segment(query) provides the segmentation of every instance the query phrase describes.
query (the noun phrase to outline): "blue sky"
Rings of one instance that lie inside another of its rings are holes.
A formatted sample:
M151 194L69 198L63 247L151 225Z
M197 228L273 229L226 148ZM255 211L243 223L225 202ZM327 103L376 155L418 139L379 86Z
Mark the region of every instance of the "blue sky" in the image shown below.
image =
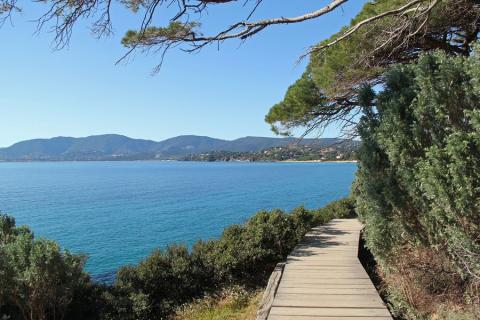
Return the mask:
M286 90L302 73L307 61L296 65L296 61L306 48L336 32L358 12L365 0L353 0L337 11L314 21L288 26L274 26L242 44L235 40L221 45L220 50L215 46L209 47L197 54L190 55L174 50L170 51L160 73L152 77L151 72L160 57L153 54L148 56L138 54L126 64L115 65L115 61L125 52L119 41L126 30L136 28L139 18L120 8L113 10L114 35L100 40L92 37L86 25L80 25L75 29L69 47L60 51L53 51L51 43L53 35L46 30L38 35L34 34L37 25L32 21L39 16L45 7L40 4L24 5L22 13L13 17L13 26L7 23L0 29L0 38L4 45L0 53L0 111L0 148L25 139L61 136L83 136L108 133L124 134L136 138L159 140L182 134L206 135L219 138L232 139L248 135L273 136L263 119L271 106L281 100ZM329 2L306 0L284 1L265 0L255 15L256 18L298 15L317 8ZM246 15L246 11L240 12L239 7L227 5L211 9L203 18L206 30L217 30ZM332 127L323 136L333 136L338 133ZM166 16L157 16L161 22Z

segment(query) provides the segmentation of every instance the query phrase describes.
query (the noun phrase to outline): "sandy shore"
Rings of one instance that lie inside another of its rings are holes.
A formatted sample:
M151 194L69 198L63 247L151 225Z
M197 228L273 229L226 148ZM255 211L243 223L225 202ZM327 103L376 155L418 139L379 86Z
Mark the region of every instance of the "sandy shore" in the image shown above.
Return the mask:
M328 161L320 160L284 160L279 162L283 162L302 163L356 163L359 161L357 160L332 160Z

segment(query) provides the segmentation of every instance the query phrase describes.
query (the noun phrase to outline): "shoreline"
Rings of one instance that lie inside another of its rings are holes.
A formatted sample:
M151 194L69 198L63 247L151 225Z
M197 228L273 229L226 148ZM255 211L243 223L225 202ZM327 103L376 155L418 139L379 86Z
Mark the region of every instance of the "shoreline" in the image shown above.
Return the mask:
M358 160L285 160L281 161L277 161L279 162L290 163L358 163Z
M79 162L140 162L184 162L213 163L217 162L232 163L357 163L359 160L281 160L259 161L238 160L222 161L200 161L165 159L150 159L128 160L116 160L109 159L105 160L0 160L0 164L3 163L46 163Z

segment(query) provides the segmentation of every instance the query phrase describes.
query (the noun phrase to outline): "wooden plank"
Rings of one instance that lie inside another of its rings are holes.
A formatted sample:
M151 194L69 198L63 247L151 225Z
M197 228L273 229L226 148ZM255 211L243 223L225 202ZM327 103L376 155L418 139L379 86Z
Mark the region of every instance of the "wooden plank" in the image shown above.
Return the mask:
M318 246L310 245L312 246L308 245L303 246L302 244L302 247L298 247L292 252L310 250L308 251L323 252L327 253L334 252L343 252L354 253L358 251L358 248L354 246L324 246L316 245Z
M376 295L378 294L374 287L354 288L350 287L346 288L342 287L319 287L309 288L287 287L279 287L276 294L306 294L315 295L320 294L320 295L324 294L337 295L354 294L367 295L371 294Z
M318 286L321 285L350 285L354 284L359 285L371 285L371 280L364 278L357 278L353 279L349 278L305 278L307 277L299 278L292 278L285 274L285 280L282 281L282 284L288 285L291 284L301 284Z
M389 312L386 308L318 308L303 308L281 307L277 307L273 306L270 311L270 316L275 316L279 315L288 316L312 316L335 317L366 317L365 320L376 317L391 317L388 319L392 319Z
M325 274L306 276L308 275L294 274L289 273L284 276L284 281L289 282L303 283L307 277L307 281L314 284L319 282L323 284L326 283L330 284L334 282L323 282L326 280L342 280L341 284L344 280L352 280L351 282L347 282L347 284L352 284L354 283L359 284L355 281L359 279L370 281L369 276L350 274L330 274L332 275Z
M323 269L309 270L305 269L303 270L293 269L289 269L288 272L285 272L286 279L289 277L313 278L359 278L370 279L368 275L365 271L359 270L346 269L342 270L332 269Z
M314 268L310 269L313 270L318 270L322 269L327 270L364 270L362 265L361 264L357 264L341 266L331 266L323 264L320 264ZM296 263L286 263L285 265L285 269L292 270L299 270L306 267L300 265Z
M272 306L295 307L333 308L380 308L384 307L383 303L378 295L342 295L340 296L327 294L321 295L293 294L284 294L278 293L275 297Z
M329 256L316 256L318 255L312 256L308 255L306 256L291 256L286 260L289 261L326 261L337 262L342 264L346 263L350 265L355 264L356 264L358 259L356 258L349 257L345 256Z
M364 317L334 317L326 316L328 317L318 316L310 316L284 315L272 315L268 318L271 320L369 320L367 319L376 320L390 320L393 318L389 317L371 317L369 316L368 318Z
M335 266L327 265L323 263L318 263L317 266L313 267L308 266L308 268L314 272L320 272L316 270L320 270L335 271L333 270L342 271L358 271L365 272L362 265L359 263L350 264L342 266ZM306 269L306 267L301 265L300 263L291 261L293 262L291 263L286 263L285 266L285 270L291 271L298 270Z
M375 289L375 287L371 284L327 284L320 286L316 285L304 284L297 284L293 283L287 284L280 283L278 288L305 288L309 289L320 288L343 289L349 289L347 288L354 289Z
M314 265L320 266L347 267L351 266L353 264L349 262L335 261L313 261L297 259L290 259L288 260L287 261L287 265L292 264L294 264L300 266L310 266L308 265L316 266Z
M330 278L335 279L339 278L350 279L355 279L360 278L365 279L369 279L368 274L359 272L348 272L332 271L332 273L319 271L317 273L313 273L309 271L304 272L304 273L296 271L289 271L285 276L284 280L293 279L305 278L312 279L316 279L320 278L321 279Z

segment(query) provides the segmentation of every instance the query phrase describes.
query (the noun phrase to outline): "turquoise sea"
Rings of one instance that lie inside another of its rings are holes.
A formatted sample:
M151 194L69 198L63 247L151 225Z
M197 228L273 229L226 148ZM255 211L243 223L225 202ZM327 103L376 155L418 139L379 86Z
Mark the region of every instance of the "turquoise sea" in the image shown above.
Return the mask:
M243 222L258 210L277 208L289 210L302 204L309 208L317 208L348 194L356 169L356 164L350 163L206 163L184 162L59 162L27 163L0 163L0 210L15 217L18 224L28 224L37 235L56 240L65 248L73 252L80 252L89 255L87 270L98 280L111 280L117 268L122 265L136 263L156 248L172 243L185 243L190 245L197 240L218 237L225 226Z

